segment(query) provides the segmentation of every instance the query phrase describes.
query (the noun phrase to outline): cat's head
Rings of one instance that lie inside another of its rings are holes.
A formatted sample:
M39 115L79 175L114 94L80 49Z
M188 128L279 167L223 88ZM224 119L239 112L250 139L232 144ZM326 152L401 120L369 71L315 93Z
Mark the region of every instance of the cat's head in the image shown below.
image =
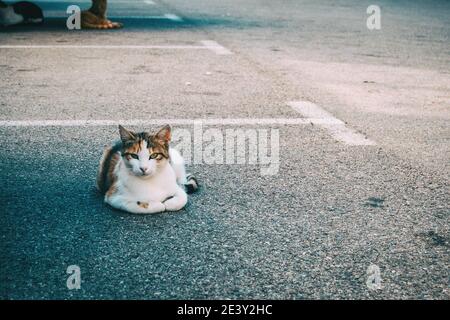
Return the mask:
M122 143L121 153L125 166L133 175L145 178L151 177L160 169L167 164L169 157L169 144L171 137L171 129L169 125L167 125L160 129L155 135L147 132L142 132L136 133L126 129L123 126L119 125L120 136Z

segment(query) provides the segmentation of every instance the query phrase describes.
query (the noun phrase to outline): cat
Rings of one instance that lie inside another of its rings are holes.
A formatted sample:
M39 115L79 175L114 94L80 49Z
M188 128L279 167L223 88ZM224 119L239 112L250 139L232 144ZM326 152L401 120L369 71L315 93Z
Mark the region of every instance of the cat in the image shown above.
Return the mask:
M0 25L5 26L10 26L20 24L25 24L34 23L32 24L42 23L44 19L43 13L40 7L33 3L26 1L21 1L8 5L5 4L0 1Z
M186 175L184 160L178 151L169 147L171 136L171 128L168 124L162 128L155 134L144 132L135 133L119 125L120 140L112 146L106 148L101 159L97 176L97 188L104 196L104 201L114 208L136 214L148 214L166 211L179 211L187 204L187 194L198 190L197 180L191 175Z

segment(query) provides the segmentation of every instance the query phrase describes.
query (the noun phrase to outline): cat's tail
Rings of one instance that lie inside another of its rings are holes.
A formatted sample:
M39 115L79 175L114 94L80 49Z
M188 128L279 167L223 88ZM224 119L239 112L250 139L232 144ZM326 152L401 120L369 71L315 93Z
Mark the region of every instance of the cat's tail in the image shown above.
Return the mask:
M176 174L177 181L180 185L184 186L187 193L190 194L195 192L199 189L199 185L197 179L191 174L187 174L185 170L185 163L183 158L181 154L176 150L170 147L169 152L170 162Z
M187 193L190 194L194 193L194 192L198 191L199 187L198 181L197 180L192 174L188 174L186 177L187 182L184 185Z

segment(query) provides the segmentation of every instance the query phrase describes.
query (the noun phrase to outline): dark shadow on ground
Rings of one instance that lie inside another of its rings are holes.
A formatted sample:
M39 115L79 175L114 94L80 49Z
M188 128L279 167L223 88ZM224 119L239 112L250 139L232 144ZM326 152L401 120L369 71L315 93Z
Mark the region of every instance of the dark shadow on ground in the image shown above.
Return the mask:
M115 30L112 31L117 32L126 31L141 32L139 31L145 32L155 30L174 30L194 28L231 28L236 29L257 28L262 27L261 23L249 21L240 21L231 19L209 18L187 19L183 19L183 21L175 21L167 19L141 18L115 18L112 20L124 23L124 28ZM36 25L20 25L0 28L0 33L30 32L34 32L38 31L43 32L68 31L65 18L46 18L42 24ZM92 32L92 30L74 30L71 32L86 32L84 31ZM111 32L111 30L98 30L102 32Z

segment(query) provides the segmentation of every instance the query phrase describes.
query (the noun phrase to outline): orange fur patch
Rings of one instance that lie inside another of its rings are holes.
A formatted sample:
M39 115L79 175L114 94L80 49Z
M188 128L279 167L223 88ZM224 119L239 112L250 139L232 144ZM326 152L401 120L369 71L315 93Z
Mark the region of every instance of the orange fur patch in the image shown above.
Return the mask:
M134 153L134 154L138 153L141 149L143 141L141 141L136 143L135 143L125 149L125 153Z
M112 147L107 147L104 151L102 157L100 161L99 168L97 176L97 188L100 192L105 193L110 191L110 189L115 183L117 178L114 173L114 170L117 164L120 160L120 155L114 151Z
M110 197L111 196L117 191L117 188L115 184L112 184L106 193L106 196Z

